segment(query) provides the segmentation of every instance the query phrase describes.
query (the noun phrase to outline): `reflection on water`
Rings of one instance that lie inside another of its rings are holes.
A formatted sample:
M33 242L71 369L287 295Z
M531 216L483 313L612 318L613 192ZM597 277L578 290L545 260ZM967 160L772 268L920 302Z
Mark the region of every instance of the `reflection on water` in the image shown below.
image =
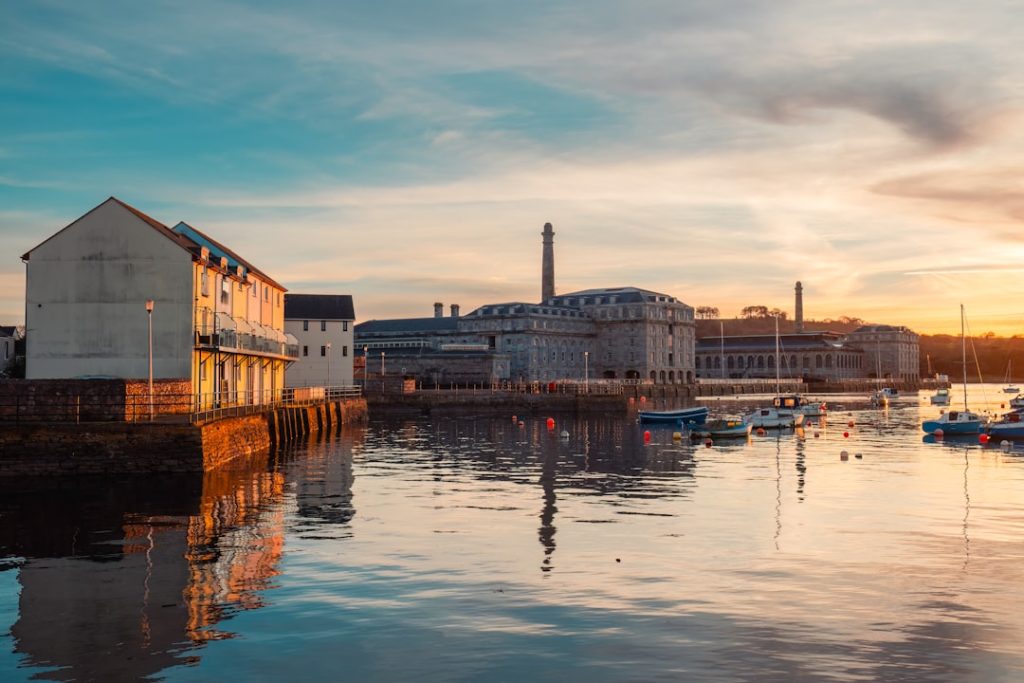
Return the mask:
M919 424L933 410L912 396L883 411L867 409L861 397L837 397L830 420L806 430L713 444L673 440L673 429L653 429L649 444L634 420L559 417L552 431L541 420L395 419L289 447L251 465L195 477L3 484L0 501L0 640L0 680L281 680L300 676L310 680L753 681L834 680L1020 680L1024 674L1020 583L1024 576L1024 450L979 447L976 440L925 442Z

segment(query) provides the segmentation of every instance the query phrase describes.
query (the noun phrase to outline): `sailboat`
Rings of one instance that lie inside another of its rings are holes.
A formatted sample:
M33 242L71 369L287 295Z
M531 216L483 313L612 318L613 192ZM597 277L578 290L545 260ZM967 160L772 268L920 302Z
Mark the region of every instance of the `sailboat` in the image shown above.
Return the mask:
M785 403L777 399L772 407L761 408L743 417L743 421L749 424L754 428L790 428L802 425L805 417L798 405L791 408L785 407ZM778 318L775 319L775 358L776 380L776 394L781 396L780 355L780 344Z
M967 375L966 352L965 323L964 309L961 303L961 336L964 398L964 411L951 410L940 415L937 419L924 421L922 425L923 431L929 434L941 435L962 434L976 434L981 431L983 423L981 417L969 410L967 399Z
M1012 385L1012 357L1008 362L1005 380L1006 385L1003 390L1004 393L1010 393L1017 394L1020 392L1020 388Z

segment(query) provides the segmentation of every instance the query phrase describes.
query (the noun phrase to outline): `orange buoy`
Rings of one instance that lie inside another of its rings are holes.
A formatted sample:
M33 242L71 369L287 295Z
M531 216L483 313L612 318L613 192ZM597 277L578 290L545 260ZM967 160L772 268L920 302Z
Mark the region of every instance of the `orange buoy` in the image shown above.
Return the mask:
M847 426L851 428L855 426L855 424L854 420L850 419Z
M707 439L704 444L706 448L710 448L713 446L713 442L711 439Z

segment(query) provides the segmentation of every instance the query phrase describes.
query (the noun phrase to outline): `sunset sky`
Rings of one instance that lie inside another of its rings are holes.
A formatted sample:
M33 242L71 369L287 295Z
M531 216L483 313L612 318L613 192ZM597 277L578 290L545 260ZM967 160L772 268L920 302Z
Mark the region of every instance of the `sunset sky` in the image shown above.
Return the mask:
M0 325L22 322L25 251L112 194L171 226L183 219L226 243L295 292L353 294L359 319L431 315L432 302L459 303L465 313L484 303L540 298L541 226L554 223L557 291L630 285L666 292L694 306L713 305L730 317L751 303L792 310L793 282L803 280L807 318L851 316L933 332L958 330L961 301L974 333L1024 334L1024 180L1024 12L1012 2L654 1L252 2L108 1L8 3L0 23Z

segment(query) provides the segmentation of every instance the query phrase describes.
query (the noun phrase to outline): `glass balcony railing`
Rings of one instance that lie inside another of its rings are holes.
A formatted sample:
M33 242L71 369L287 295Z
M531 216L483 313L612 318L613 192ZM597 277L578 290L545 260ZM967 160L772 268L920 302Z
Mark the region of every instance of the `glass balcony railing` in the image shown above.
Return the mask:
M299 344L295 337L269 327L232 317L223 312L215 312L207 308L201 308L196 311L195 326L196 344L200 346L246 351L254 353L295 358L299 358Z

